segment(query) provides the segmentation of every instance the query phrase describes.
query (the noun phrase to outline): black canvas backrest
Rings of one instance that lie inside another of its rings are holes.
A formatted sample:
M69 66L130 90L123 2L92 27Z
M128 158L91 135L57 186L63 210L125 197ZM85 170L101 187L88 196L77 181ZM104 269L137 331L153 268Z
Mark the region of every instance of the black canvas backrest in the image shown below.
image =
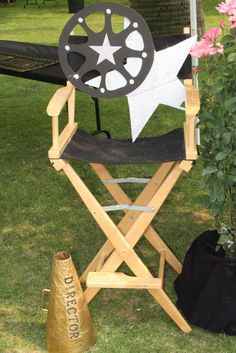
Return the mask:
M154 45L156 50L157 51L165 49L171 46L175 45L184 40L190 37L190 35L188 34L181 34L179 35L167 35L153 36ZM189 54L178 74L178 78L180 79L184 79L191 78L192 74L192 68L191 57Z

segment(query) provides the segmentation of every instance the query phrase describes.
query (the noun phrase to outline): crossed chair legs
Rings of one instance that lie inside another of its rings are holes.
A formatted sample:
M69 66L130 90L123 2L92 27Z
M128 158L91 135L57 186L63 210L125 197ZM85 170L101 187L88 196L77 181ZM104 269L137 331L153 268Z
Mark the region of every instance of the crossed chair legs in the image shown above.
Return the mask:
M156 215L183 171L187 172L191 169L192 161L187 161L163 163L144 188L136 200L133 204L121 187L116 182L111 176L104 166L100 164L91 164L91 166L100 179L116 201L120 204L124 205L126 212L120 223L116 226L103 207L99 203L71 166L68 161L60 160L54 160L53 163L56 170L63 170L98 224L108 238L79 280L86 281L87 287L85 294L88 303L94 298L101 288L122 288L147 289L148 291L167 313L182 331L186 332L190 332L191 328L172 302L163 289L164 275L164 265L166 260L179 274L182 267L179 261L163 241L150 224L153 219ZM154 277L133 249L143 234L150 243L160 254L159 274L157 278ZM122 273L116 271L124 261L126 263L135 276L128 276Z

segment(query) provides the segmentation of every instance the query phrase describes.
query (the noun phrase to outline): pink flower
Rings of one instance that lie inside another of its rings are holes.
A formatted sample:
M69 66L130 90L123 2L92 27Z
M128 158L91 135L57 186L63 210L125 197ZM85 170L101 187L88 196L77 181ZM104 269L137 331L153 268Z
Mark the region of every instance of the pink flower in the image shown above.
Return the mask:
M222 54L224 50L223 46L221 43L217 43L215 46L214 43L209 41L209 40L204 39L199 42L198 41L190 51L191 56L198 58L212 56L218 54Z
M230 16L229 19L231 22L231 28L236 28L236 15L232 16Z
M221 20L220 23L220 27L221 29L225 29L226 25L225 21L223 20Z
M217 43L215 47L210 48L208 54L209 52L209 56L213 56L217 54L223 54L224 52L224 48L222 44L221 43Z
M203 36L203 38L207 40L208 41L209 41L213 42L216 38L217 37L220 35L221 31L221 29L216 27L212 28L210 28Z
M202 40L196 43L194 47L190 50L190 53L193 57L198 58L210 56L214 55L218 53L222 53L223 51L223 46L219 43L215 44L216 39L222 31L220 28L215 27L208 30L204 35Z
M216 8L218 11L219 12L228 15L235 15L236 13L236 0L226 0L226 2L223 2L219 4L218 5Z
M196 57L194 58L199 58L203 57L208 56L209 50L213 45L209 42L203 39L203 40L200 41L196 43L190 51L191 56Z

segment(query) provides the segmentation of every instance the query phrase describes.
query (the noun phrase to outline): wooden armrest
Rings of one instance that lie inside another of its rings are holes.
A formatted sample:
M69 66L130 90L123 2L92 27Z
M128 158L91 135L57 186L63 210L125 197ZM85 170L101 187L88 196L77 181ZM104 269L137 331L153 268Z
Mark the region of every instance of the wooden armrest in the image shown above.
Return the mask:
M184 80L184 84L186 93L186 100L185 105L186 115L189 116L193 116L193 117L197 115L200 109L200 104L199 91L196 87L192 85L192 80L188 79L189 80Z
M70 97L70 96L75 88L71 85L67 85L67 86L60 88L57 90L51 99L47 107L47 114L52 117L55 116L59 116L63 108Z
M75 110L75 89L68 81L67 86L61 88L57 90L51 99L48 105L47 110L47 114L52 117L52 136L53 144L49 152L49 159L59 158L74 134L77 129L78 125L74 120ZM59 116L62 110L66 103L68 103L68 122L60 134L59 125Z
M185 80L184 82L186 93L186 100L185 105L186 119L184 124L185 144L186 158L192 160L198 159L197 158L198 154L197 153L195 133L196 123L196 116L198 113L200 108L200 104L199 93L198 89L192 85L192 80Z

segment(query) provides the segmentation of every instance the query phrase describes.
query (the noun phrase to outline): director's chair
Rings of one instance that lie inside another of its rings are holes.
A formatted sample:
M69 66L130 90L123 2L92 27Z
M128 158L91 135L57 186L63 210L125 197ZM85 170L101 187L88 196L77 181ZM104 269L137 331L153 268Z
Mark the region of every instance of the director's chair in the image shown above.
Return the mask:
M143 51L149 55L151 51L146 42L150 38L148 29L144 21L135 11L117 4L108 3L94 5L81 11L72 18L65 28L60 40L59 53L62 67L69 81L66 87L61 88L54 94L47 108L48 115L52 117L52 134L53 144L49 152L49 157L56 171L62 170L70 181L87 207L89 211L106 236L107 240L79 279L86 284L85 296L88 303L94 298L101 288L119 288L146 289L184 332L189 332L191 328L164 291L164 269L166 260L177 273L181 272L182 265L150 224L157 214L182 173L187 172L191 169L193 161L197 159L197 151L195 137L196 114L199 110L199 102L198 91L192 84L192 80L185 80L184 84L186 92L185 113L186 117L183 128L176 129L162 136L139 138L133 143L130 139L120 140L101 138L94 136L79 128L74 118L75 114L75 86L94 96L108 98L113 97L115 93L128 95L131 84L135 86L136 82L114 90L109 90L107 82L103 77L118 67L127 80L144 80L147 74L141 70L141 77L130 78L129 74L124 69L128 58L132 55L138 55L136 48L133 53L120 50L119 41L119 34L113 36L109 17L110 13L117 13L129 19L145 38ZM79 160L90 164L92 169L118 205L102 206L97 200L70 164L70 160ZM151 179L133 177L114 180L104 164L146 164L149 163L162 163ZM160 255L159 271L158 276L154 277L134 249L136 245L143 235ZM100 12L104 12L105 24L103 31L94 35L83 20L95 10ZM94 49L94 38L102 43L108 32L109 41L114 43L112 51L116 47L117 54L106 53L108 59L104 59L102 63L98 63L98 55ZM88 43L79 48L70 43L71 28L77 23L81 23L88 36ZM120 185L125 182L146 184L143 190L133 204ZM101 76L97 89L83 81L83 73L92 69L91 63L92 59L96 64L96 69ZM66 52L76 52L75 58L79 51L89 61L81 71L76 71L75 66L71 69L69 61L73 55L68 56ZM68 107L68 122L63 131L59 134L59 116L66 103ZM126 213L117 226L107 213L120 209ZM133 277L117 271L124 261L132 272ZM132 30L129 25L120 34L124 41L124 32L131 34ZM119 63L115 68L114 64L115 60ZM148 61L144 70L148 70Z

